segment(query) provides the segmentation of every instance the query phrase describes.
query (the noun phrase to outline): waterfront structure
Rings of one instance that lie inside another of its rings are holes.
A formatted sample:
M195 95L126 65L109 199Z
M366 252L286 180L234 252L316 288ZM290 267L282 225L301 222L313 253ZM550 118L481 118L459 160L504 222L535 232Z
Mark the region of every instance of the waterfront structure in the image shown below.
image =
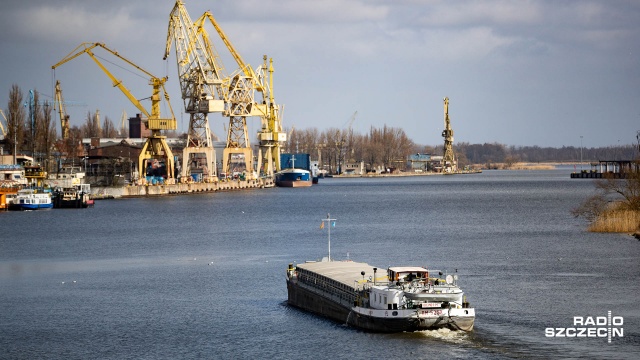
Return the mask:
M640 173L640 162L631 160L600 160L599 162L590 162L591 170L582 170L579 172L574 172L571 174L571 178L610 178L623 179L627 177L627 174Z
M366 174L365 165L363 161L359 161L361 162L345 162L344 166L344 170L343 174L346 175L362 175Z

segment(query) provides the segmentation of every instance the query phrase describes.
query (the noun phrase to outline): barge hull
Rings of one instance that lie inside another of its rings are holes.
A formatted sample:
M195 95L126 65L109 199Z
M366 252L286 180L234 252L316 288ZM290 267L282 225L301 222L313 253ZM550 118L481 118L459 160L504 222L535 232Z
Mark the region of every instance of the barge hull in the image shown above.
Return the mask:
M381 332L390 332L434 330L445 328L456 331L456 330L471 331L473 328L475 317L475 313L473 309L451 309L443 310L442 315L425 317L416 314L421 310L411 310L414 315L408 316L400 316L394 319L393 314L403 313L403 311L385 310L386 316L368 316L365 309L357 307L349 314L347 322L348 325L372 331ZM466 314L459 313L466 311Z
M292 281L287 281L288 297L288 304L301 309L323 316L337 322L345 324L350 311L350 309L340 305L332 300L322 295L291 282Z

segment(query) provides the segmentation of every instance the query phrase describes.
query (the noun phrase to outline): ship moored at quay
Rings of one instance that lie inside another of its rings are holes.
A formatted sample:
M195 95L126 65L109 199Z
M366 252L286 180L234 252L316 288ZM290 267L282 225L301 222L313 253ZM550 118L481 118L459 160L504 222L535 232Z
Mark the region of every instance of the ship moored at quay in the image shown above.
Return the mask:
M458 275L447 275L442 279L442 272L414 266L400 267L389 267L383 276L378 277L378 269L365 263L349 261L323 261L298 264L289 264L286 274L286 279L288 294L288 304L363 330L377 332L395 332L427 330L446 328L453 330L472 331L475 319L475 309L470 307L463 292L458 286ZM435 271L439 277L430 277Z

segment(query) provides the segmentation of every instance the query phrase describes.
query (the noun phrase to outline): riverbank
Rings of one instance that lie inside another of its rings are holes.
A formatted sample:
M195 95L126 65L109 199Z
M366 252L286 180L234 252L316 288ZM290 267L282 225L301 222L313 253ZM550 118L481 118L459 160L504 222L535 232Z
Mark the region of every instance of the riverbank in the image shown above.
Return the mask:
M490 163L486 164L486 169L497 170L554 170L557 166L564 165L573 165L573 163L568 164L562 163L541 163L519 162L514 163Z
M453 175L473 174L482 173L482 169L475 169L471 170L466 170L460 171L453 173L431 172L403 172L381 173L369 173L362 175L349 174L333 175L326 178L374 178L397 177L413 177L430 176Z

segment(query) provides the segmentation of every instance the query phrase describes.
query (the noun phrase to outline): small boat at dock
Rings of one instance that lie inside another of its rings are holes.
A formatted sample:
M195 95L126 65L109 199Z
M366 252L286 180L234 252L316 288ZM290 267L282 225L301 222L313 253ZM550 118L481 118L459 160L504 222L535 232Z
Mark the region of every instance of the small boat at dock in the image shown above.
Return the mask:
M13 201L9 205L9 210L29 210L48 209L53 207L52 199L50 192L34 189L20 189L17 194Z
M72 187L60 188L56 188L53 193L53 208L86 208L94 205L94 200L90 198L90 184L80 184Z

